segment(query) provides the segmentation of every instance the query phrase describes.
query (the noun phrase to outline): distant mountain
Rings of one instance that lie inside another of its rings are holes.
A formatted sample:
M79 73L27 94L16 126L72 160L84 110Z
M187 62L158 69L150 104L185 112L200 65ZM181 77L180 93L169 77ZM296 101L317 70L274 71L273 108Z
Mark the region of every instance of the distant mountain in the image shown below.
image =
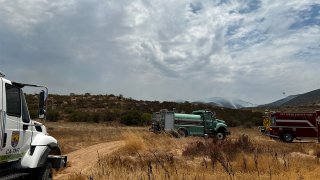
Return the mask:
M299 96L300 95L291 95L287 97L276 101L268 104L260 105L258 106L261 107L279 107L293 99Z
M294 106L311 105L320 105L320 89L316 89L318 90L315 90L299 95L291 100L283 104L282 106Z
M210 98L209 98L197 101L198 102L209 104L210 104L222 107L234 109L238 109L248 107L253 107L257 106L249 102L234 98L215 97L214 97Z
M318 89L302 94L296 95L292 95L274 102L268 104L262 105L260 106L263 107L280 107L299 106L320 106L320 89Z
M182 99L178 99L173 102L182 103L186 102L187 101Z

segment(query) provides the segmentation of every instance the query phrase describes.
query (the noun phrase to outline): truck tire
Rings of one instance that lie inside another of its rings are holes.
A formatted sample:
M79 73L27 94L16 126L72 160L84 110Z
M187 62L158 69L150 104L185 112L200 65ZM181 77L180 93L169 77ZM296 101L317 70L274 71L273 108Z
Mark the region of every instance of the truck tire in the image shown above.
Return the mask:
M216 133L215 137L217 140L221 140L225 139L226 136L224 131L220 131Z
M187 135L187 131L184 129L179 129L178 132L181 138L182 137L186 137Z
M286 132L284 133L283 133L281 138L283 142L290 143L293 141L294 137L292 133L290 132Z
M180 134L175 130L170 130L169 133L172 137L176 138L180 138Z
M52 164L50 162L46 162L44 166L36 169L32 174L32 179L35 180L51 180L53 179Z

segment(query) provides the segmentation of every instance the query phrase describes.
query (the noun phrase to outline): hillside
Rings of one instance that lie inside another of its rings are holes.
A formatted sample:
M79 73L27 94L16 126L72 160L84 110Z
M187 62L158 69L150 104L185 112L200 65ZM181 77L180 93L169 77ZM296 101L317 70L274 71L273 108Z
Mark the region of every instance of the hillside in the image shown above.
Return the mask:
M260 105L258 106L261 107L279 107L293 99L299 96L300 95L289 95L291 96L287 96L287 97L276 101L268 104Z
M318 90L311 91L303 94L296 95L292 95L282 99L276 101L271 103L259 106L260 107L269 107L273 108L278 107L276 108L285 107L293 107L312 106L319 107L320 105L320 89L316 89Z
M191 103L186 101L182 103L163 101L165 102L135 100L131 98L126 98L121 95L116 96L114 95L91 95L87 93L84 95L78 95L74 94L68 95L49 95L48 104L48 114L47 119L51 121L60 121L58 120L77 122L105 122L114 123L112 122L121 123L127 125L148 125L151 123L152 113L163 109L176 110L176 112L189 113L195 110L204 109L214 111L217 113L217 117L225 120L229 126L237 126L242 125L246 126L259 125L261 124L261 113L257 112L253 112L250 110L238 110L219 107L211 104L195 103ZM37 117L38 95L27 95L27 100L31 117Z
M285 103L281 105L283 106L294 106L311 105L320 106L320 89L318 89L313 91L312 91L299 95L296 97Z
M257 106L251 103L240 99L234 98L215 97L213 97L211 98L209 98L197 101L198 102L206 103L221 107L229 108L233 109L237 109L251 107Z

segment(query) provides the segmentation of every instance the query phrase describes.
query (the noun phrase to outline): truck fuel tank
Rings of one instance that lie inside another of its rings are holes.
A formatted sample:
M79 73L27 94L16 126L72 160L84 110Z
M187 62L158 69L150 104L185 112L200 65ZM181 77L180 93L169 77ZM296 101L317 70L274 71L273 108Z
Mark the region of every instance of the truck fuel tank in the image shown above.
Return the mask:
M187 119L198 120L202 120L201 116L199 115L189 114L185 114L175 113L174 116L176 119Z

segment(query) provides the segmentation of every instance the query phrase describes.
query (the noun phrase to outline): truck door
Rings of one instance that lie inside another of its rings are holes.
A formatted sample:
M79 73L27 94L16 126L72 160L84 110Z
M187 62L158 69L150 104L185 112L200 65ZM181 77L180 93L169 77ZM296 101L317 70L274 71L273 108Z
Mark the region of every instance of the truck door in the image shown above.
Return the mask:
M204 130L204 134L212 134L213 132L213 128L214 122L213 118L212 113L210 113L206 112L205 114L204 112L203 118Z
M4 114L5 126L5 142L3 147L3 151L5 155L5 160L8 161L13 161L19 159L22 155L21 148L24 143L21 142L21 132L22 128L21 119L22 113L21 108L22 104L21 97L21 90L20 88L10 84L6 83L4 83L4 88L5 92L3 92L4 98L3 103L6 107L6 110Z
M3 91L3 81L1 77L0 80L0 152L1 152L0 154L2 154L2 150L4 145L5 133L5 116L3 108L3 100L4 102L3 97L4 97L3 93L2 89Z

